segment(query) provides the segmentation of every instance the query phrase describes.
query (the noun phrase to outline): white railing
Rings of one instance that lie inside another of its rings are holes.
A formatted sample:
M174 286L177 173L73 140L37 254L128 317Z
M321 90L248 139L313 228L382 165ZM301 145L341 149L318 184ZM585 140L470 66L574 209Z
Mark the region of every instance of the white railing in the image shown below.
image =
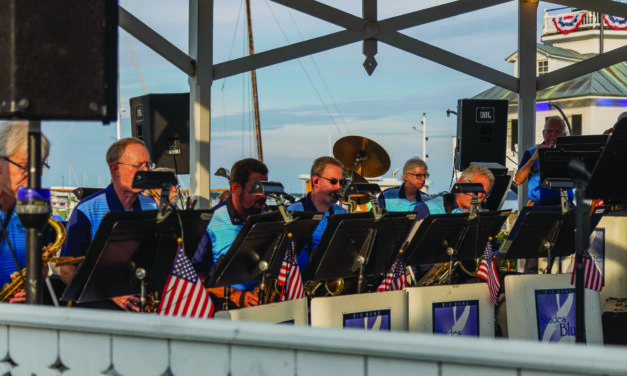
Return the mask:
M600 23L599 21L603 22L602 18L599 17L599 13L595 12L587 11L578 11L555 14L549 14L545 9L544 13L544 17L543 36L546 35L556 34L559 33L555 25L553 20L562 17L572 16L580 14L585 12L585 16L579 27L575 32L577 31L593 29L600 29Z
M417 333L379 332L303 327L217 320L196 320L93 310L22 306L0 304L0 374L25 375L191 375L200 374L223 375L292 375L358 376L391 374L450 375L624 375L627 364L626 347L544 344L533 341L501 340L461 337L443 337Z

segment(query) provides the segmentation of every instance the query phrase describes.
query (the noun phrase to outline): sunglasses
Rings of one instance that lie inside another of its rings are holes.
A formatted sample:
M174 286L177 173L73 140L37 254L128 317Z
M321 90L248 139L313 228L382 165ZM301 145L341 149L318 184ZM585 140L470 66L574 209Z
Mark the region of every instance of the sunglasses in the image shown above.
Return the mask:
M409 172L406 174L411 175L418 179L425 179L429 178L430 175L428 173L422 174L417 174L409 173Z
M339 179L334 178L330 179L322 176L319 176L319 178L327 180L331 185L335 185L339 183L339 184L343 186L346 185L347 181L347 180L343 178L338 180Z

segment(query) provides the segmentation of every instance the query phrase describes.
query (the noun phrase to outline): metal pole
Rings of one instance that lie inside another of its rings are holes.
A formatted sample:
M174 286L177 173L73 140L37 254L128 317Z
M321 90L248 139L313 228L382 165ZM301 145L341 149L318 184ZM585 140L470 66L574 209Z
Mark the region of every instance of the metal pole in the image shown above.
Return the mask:
M26 300L27 304L42 304L42 257L41 252L43 245L43 239L42 228L32 224L22 223L26 228L26 290ZM41 189L41 163L42 159L41 142L41 123L38 121L29 121L28 144L28 187L37 190Z
M426 132L426 113L423 113L422 124L422 129L423 137L422 141L423 157L423 161L425 161L425 163L428 156L426 152L426 143L427 139Z

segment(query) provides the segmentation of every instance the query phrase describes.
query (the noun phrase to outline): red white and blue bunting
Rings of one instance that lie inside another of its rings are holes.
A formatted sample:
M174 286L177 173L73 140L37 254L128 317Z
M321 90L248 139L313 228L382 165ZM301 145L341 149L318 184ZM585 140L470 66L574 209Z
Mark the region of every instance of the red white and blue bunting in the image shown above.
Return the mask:
M625 18L619 17L615 17L610 15L604 14L603 17L606 25L613 29L618 30L627 30L627 19Z
M576 30L581 24L585 17L585 12L574 15L570 15L562 17L554 17L553 22L555 26L560 33L567 34L572 32Z

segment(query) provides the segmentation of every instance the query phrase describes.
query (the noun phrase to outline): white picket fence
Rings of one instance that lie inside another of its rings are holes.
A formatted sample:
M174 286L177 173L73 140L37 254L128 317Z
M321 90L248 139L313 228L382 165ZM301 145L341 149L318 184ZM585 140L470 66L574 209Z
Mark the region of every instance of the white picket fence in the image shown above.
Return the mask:
M0 304L0 373L16 375L231 375L366 376L381 375L505 375L520 376L563 375L625 375L627 368L627 348L621 347L545 344L524 341L441 337L418 333L380 332L303 327L219 320L198 320L80 309L23 306Z

